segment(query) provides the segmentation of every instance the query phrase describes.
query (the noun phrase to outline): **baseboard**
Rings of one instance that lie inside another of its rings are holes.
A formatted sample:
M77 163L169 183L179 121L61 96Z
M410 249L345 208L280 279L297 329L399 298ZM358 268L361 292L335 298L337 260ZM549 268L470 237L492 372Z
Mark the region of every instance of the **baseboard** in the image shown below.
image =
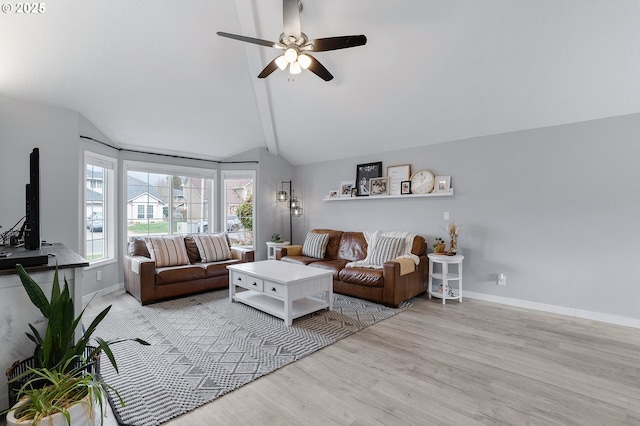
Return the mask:
M640 328L640 319L637 319L614 315L576 309L565 307L534 302L523 300L467 291L463 291L463 297L503 304L518 307L559 314L608 323L636 328Z
M105 295L119 290L124 288L124 283L119 283L90 294L83 296L82 301L83 306L86 306L90 301L93 297L97 297Z

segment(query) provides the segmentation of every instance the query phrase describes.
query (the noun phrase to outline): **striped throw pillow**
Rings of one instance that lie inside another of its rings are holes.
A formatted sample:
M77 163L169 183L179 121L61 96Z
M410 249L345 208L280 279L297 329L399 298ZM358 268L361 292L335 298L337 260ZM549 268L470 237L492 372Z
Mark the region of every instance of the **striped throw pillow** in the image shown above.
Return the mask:
M161 267L185 265L189 264L189 259L187 254L183 236L164 236L160 237L151 237L145 240L151 259L156 262L156 267Z
M328 242L329 238L329 234L323 233L319 233L309 232L306 237L302 249L302 255L304 256L316 258L320 259L324 258L326 249Z
M226 235L223 233L218 234L202 235L192 235L198 249L202 262L210 262L221 261L231 259L231 253Z
M385 262L394 260L404 252L404 246L405 242L403 238L383 237L379 237L376 242L371 254L369 257L369 262L374 265L382 266Z

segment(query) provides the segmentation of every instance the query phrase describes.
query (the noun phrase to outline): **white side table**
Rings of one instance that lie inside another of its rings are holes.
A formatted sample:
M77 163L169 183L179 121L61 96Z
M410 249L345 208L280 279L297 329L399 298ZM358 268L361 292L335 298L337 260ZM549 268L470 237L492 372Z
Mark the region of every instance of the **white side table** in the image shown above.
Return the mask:
M428 253L429 262L428 291L429 298L434 297L442 299L442 304L446 304L446 300L451 299L458 299L459 302L462 302L462 261L465 257L461 255L446 256L448 255L437 255L433 253ZM450 265L456 265L456 273L450 272ZM440 272L434 272L434 264L440 264L439 268ZM457 289L451 288L451 281L457 282ZM441 285L440 290L433 288L437 283Z
M276 248L290 245L291 244L287 241L283 241L285 242L278 242L280 243L272 242L266 242L268 249L268 256L267 260L275 260Z

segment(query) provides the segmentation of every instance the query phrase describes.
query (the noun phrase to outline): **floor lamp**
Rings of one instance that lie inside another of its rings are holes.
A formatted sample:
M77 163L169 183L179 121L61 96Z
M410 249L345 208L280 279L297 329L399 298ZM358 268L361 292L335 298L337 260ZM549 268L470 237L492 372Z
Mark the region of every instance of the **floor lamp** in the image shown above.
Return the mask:
M281 186L281 190L276 192L276 200L280 202L285 202L289 199L289 214L290 236L290 244L293 244L292 223L292 218L302 216L303 211L301 201L300 199L294 196L294 191L292 188L292 180L288 181L282 181ZM289 197L288 193L284 189L284 184L288 184L291 196Z

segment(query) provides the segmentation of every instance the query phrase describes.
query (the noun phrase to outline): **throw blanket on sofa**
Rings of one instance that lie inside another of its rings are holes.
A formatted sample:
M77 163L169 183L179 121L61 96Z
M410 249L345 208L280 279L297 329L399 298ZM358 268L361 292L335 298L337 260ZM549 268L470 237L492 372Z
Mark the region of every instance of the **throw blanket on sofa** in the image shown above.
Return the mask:
M393 231L389 232L383 232L379 230L374 231L364 231L363 233L368 245L367 253L367 257L360 261L350 262L346 264L346 267L357 267L375 269L383 269L382 265L371 264L371 255L375 248L377 242L380 237L403 238L404 240L404 253L395 259L411 259L415 265L418 265L420 261L419 257L411 253L414 239L416 235L406 232L397 232ZM406 262L402 262L406 273L414 272L408 270Z

